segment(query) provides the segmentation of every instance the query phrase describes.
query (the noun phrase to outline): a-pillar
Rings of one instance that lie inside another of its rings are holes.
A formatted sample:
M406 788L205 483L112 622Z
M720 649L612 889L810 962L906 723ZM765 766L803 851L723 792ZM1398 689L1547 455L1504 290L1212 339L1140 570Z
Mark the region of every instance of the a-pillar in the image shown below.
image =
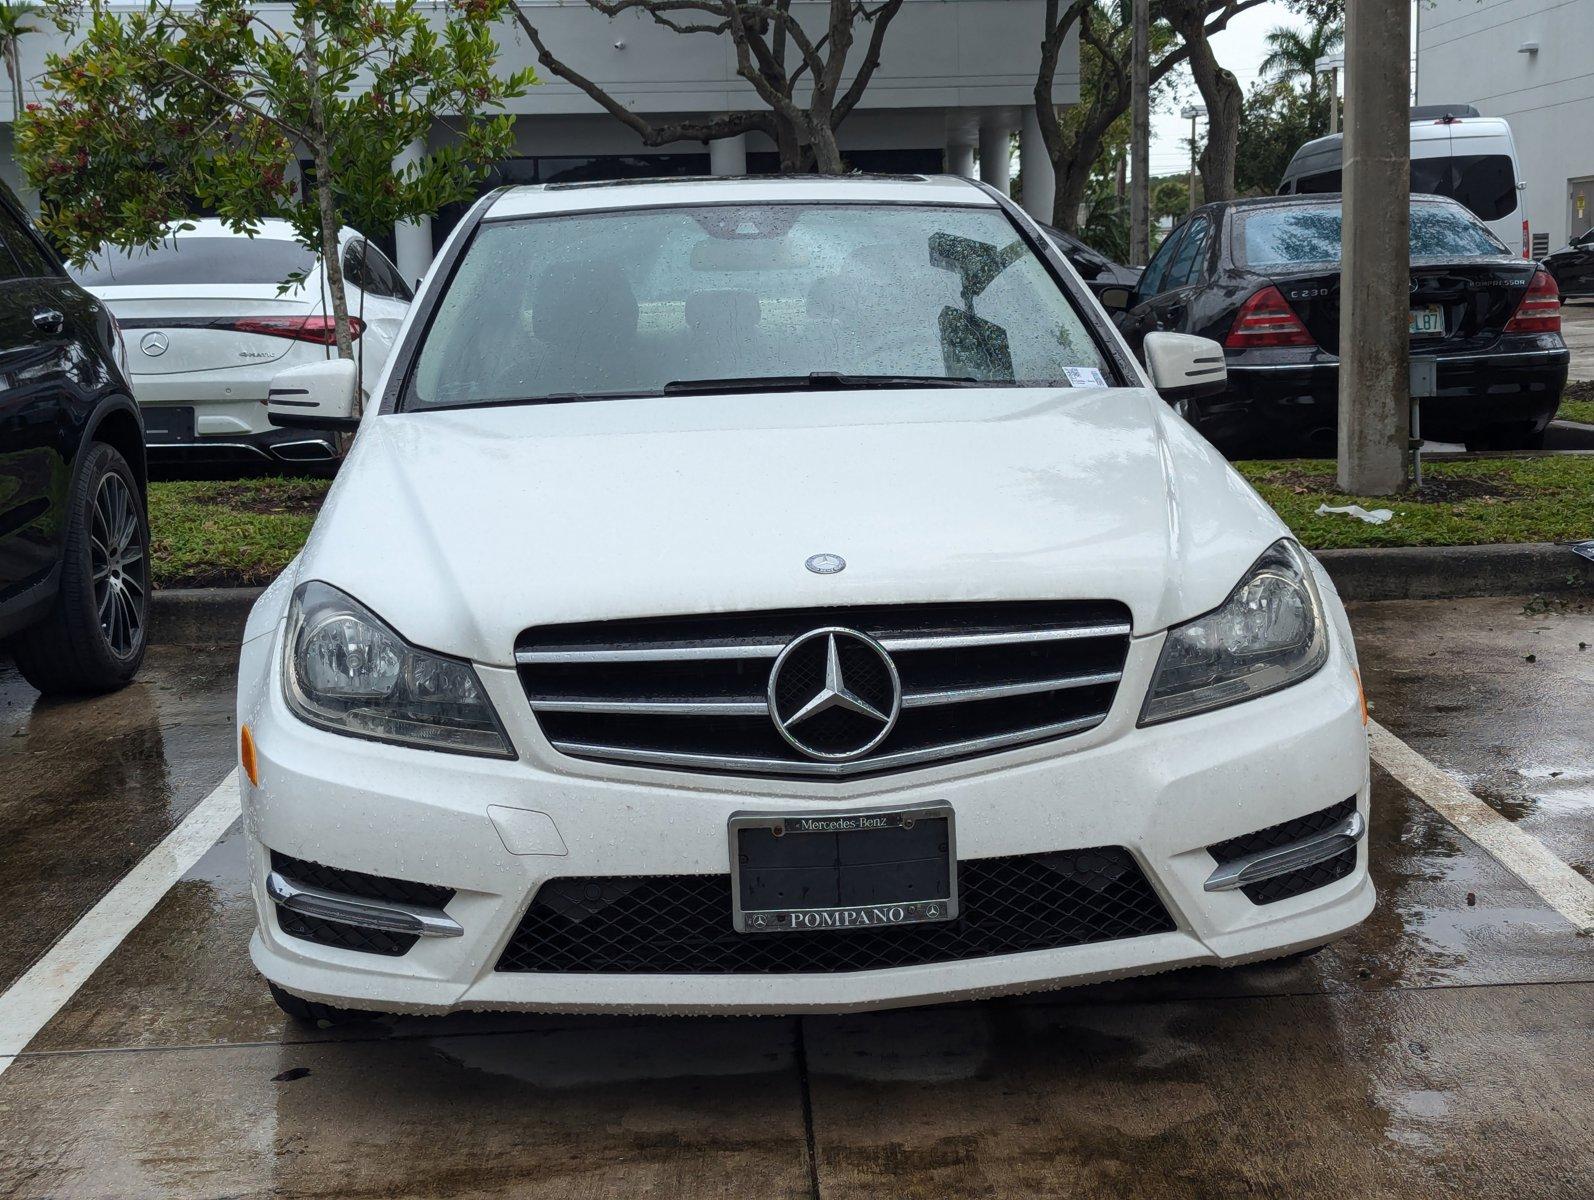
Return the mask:
M416 221L395 223L394 239L398 269L402 277L412 285L425 274L433 259L433 245L431 217L425 216ZM393 166L396 175L419 161L424 152L424 146L418 141L410 143L395 159Z
M747 139L745 133L713 140L708 143L711 173L716 176L741 176L747 174Z
M1036 109L1032 104L1024 108L1020 136L1020 155L1022 182L1022 205L1035 220L1047 224L1052 223L1055 192L1055 172L1044 142Z

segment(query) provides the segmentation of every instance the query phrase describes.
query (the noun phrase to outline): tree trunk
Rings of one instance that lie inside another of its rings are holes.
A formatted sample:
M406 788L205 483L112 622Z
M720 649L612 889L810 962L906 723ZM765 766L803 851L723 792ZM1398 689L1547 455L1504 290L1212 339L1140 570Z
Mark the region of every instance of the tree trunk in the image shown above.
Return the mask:
M813 156L815 171L820 174L840 174L844 171L843 161L835 131L826 121L815 121L810 131L810 145Z
M1209 125L1206 145L1199 159L1203 195L1206 203L1234 198L1239 130L1244 98L1242 89L1234 75L1219 64L1211 50L1204 21L1206 8L1199 0L1187 1L1173 9L1171 22L1188 49L1188 59L1195 82L1205 103Z
M354 353L344 280L339 253L339 235L341 228L334 202L322 99L319 89L319 65L316 21L311 17L305 21L302 32L302 41L310 114L311 133L314 139L312 150L316 176L314 188L319 212L323 263L333 310L335 339L340 358L354 360Z
M19 124L24 105L22 77L21 73L19 39L12 39L7 47L6 54L6 67L12 85L14 104L14 109L12 126L13 132L13 144L15 144L15 132Z

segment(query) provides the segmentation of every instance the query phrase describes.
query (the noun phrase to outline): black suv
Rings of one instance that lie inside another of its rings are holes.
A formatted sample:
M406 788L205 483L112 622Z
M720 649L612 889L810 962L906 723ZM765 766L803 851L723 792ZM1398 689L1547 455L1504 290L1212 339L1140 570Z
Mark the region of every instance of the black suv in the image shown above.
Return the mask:
M56 255L30 225L14 194L0 182L0 633L23 676L43 693L103 691L122 686L133 677L145 653L150 571L143 430L125 373L120 333L105 306L69 279Z

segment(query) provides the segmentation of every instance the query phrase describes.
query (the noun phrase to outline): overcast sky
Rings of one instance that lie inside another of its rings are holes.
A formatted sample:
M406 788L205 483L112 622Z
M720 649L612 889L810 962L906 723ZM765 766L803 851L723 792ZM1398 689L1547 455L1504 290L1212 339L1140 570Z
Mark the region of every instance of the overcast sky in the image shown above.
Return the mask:
M1307 22L1293 15L1280 3L1267 3L1242 13L1233 19L1225 30L1212 39L1212 47L1220 64L1234 72L1247 95L1260 74L1259 65L1268 52L1265 40L1268 31L1280 26L1306 27ZM1150 150L1150 173L1154 177L1189 170L1189 122L1177 115L1184 104L1201 102L1187 69L1181 67L1177 73L1180 87L1177 99L1152 112L1152 138ZM1199 127L1204 138L1203 122Z

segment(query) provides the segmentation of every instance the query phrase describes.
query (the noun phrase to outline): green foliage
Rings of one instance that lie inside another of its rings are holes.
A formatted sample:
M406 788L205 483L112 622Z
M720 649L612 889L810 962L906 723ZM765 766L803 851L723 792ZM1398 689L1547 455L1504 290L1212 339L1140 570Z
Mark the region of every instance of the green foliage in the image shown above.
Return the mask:
M1152 181L1150 201L1152 218L1156 220L1171 216L1176 222L1187 215L1190 210L1189 182L1187 177L1176 177Z
M192 7L152 0L140 11L116 12L107 0L55 0L47 12L79 38L69 51L48 57L44 80L51 102L29 106L18 127L18 157L44 202L43 225L67 258L81 262L106 242L128 249L154 245L191 213L195 202L213 208L232 229L246 233L273 216L290 221L304 245L319 254L344 224L376 229L432 213L442 204L466 198L489 165L512 147L512 116L495 110L537 81L529 70L499 79L493 25L509 13L510 0L454 0L443 10L422 9L416 0L294 0L288 12L263 11L241 0L200 0ZM452 118L458 139L399 171L393 159L444 114ZM323 164L330 195L302 197L287 168L300 155ZM340 272L329 262L336 311L344 310Z
M19 44L24 36L39 31L39 27L29 19L41 11L39 5L25 0L0 0L0 56L10 83L16 112L22 111L22 82L19 58Z
M269 583L303 546L330 483L326 480L261 477L226 482L156 481L149 488L153 580L157 588L193 586L247 586Z
M1236 191L1240 196L1273 194L1293 154L1302 144L1327 132L1328 118L1327 94L1317 98L1286 81L1257 81L1242 109L1236 169Z

